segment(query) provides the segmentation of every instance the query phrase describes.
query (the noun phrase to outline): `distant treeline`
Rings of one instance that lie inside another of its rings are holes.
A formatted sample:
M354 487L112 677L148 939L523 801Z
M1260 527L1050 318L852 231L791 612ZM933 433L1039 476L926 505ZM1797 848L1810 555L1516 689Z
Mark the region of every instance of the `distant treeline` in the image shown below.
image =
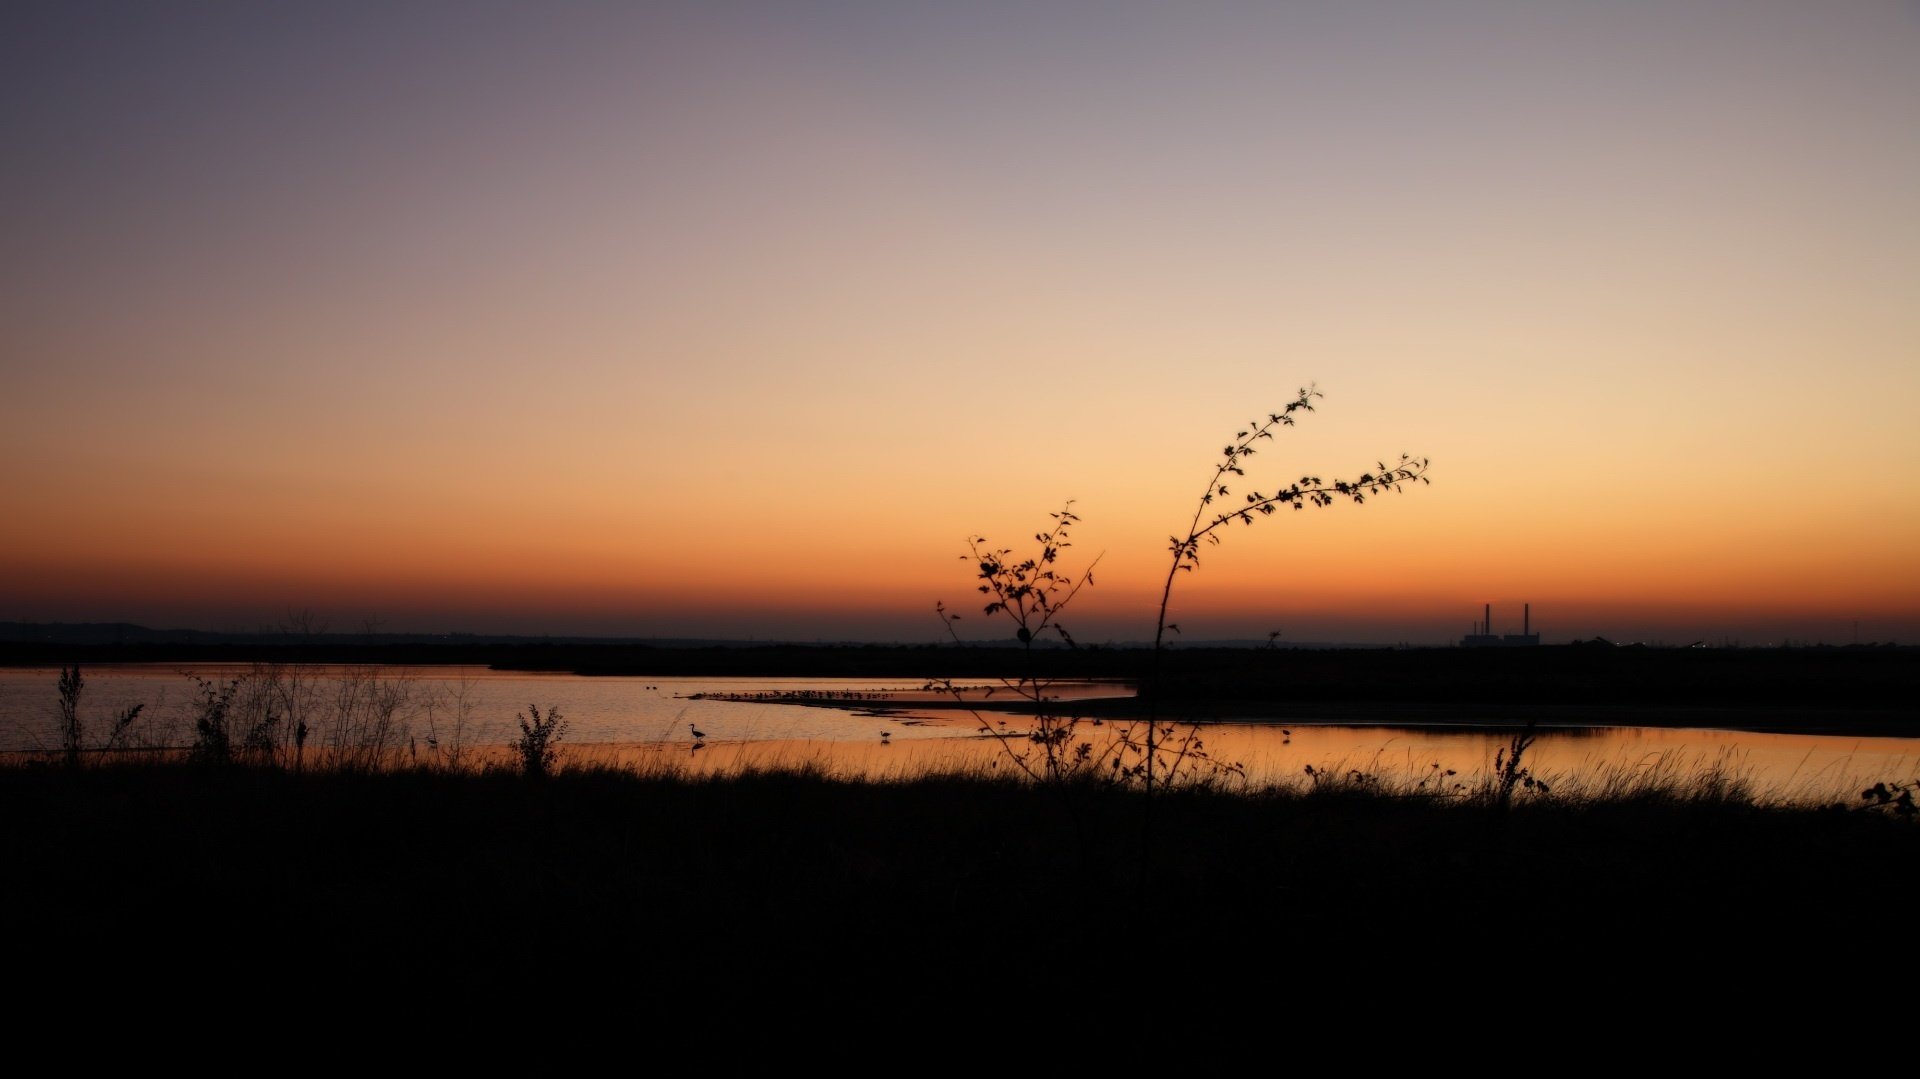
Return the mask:
M1907 709L1920 697L1920 648L1884 646L1753 649L1657 649L1583 644L1510 649L1419 648L1325 649L1183 647L1161 656L1157 693L1162 703L1227 716L1257 712L1276 716L1360 706L1425 705L1448 707L1711 708L1790 709L1802 714ZM1155 661L1151 648L1098 646L1021 651L1017 646L730 644L663 644L600 640L366 638L325 634L302 638L277 635L212 640L0 641L0 665L52 667L66 664L263 662L419 665L468 663L504 670L572 672L587 675L959 679L1007 678L1026 673L1045 679L1118 679L1153 694Z

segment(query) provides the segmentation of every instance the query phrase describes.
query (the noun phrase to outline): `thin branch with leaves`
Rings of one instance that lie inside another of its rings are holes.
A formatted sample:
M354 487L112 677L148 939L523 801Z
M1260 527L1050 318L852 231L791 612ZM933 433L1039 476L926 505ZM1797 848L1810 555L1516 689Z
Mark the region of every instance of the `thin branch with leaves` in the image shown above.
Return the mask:
M1146 788L1154 787L1154 740L1159 733L1158 710L1162 693L1162 660L1168 631L1180 632L1177 624L1167 622L1174 583L1181 573L1197 570L1201 545L1218 546L1226 529L1235 524L1250 525L1286 506L1298 511L1308 506L1323 508L1343 499L1361 505L1369 496L1388 491L1400 492L1407 483L1427 483L1428 460L1403 454L1393 467L1383 461L1354 480L1325 480L1311 474L1270 493L1255 489L1243 495L1241 502L1223 510L1233 495L1232 482L1246 476L1245 462L1257 453L1258 443L1271 439L1278 428L1296 426L1296 413L1314 412L1313 400L1322 395L1312 386L1302 388L1295 399L1262 420L1249 421L1225 447L1196 505L1186 534L1169 536L1170 558L1157 615L1152 673L1148 704L1148 742L1144 756Z

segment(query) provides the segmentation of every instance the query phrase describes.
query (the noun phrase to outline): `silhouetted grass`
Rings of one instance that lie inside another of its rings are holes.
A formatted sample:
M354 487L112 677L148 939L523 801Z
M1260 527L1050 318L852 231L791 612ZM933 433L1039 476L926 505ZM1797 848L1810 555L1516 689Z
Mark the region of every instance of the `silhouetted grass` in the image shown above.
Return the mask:
M1140 792L1073 784L1042 786L972 773L887 782L840 782L820 767L771 767L717 779L609 765L563 766L538 783L505 766L480 771L211 768L120 760L98 767L10 766L0 771L6 920L19 970L64 961L73 937L110 942L116 966L189 963L283 979L314 957L360 969L430 972L476 962L494 971L615 967L632 993L816 992L820 978L872 977L897 987L1099 987L1128 976L1198 991L1225 970L1256 963L1275 977L1299 977L1325 963L1360 963L1391 980L1400 962L1442 956L1456 982L1505 977L1486 940L1500 926L1521 958L1587 968L1642 947L1662 966L1692 962L1741 941L1770 955L1819 947L1813 970L1906 938L1920 874L1920 826L1889 813L1760 805L1732 786L1645 778L1576 796L1516 797L1508 811L1410 779L1370 783L1359 768L1302 788L1234 793L1197 788L1160 791L1153 806L1153 948L1140 945ZM1856 943L1833 953L1834 933Z

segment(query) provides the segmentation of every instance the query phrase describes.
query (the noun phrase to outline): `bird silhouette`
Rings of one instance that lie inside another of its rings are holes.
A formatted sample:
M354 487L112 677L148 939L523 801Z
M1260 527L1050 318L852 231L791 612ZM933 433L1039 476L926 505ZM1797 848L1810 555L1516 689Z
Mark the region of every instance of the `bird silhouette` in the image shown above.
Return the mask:
M693 736L697 740L702 740L706 737L705 733L699 730L693 723L689 723L689 728Z

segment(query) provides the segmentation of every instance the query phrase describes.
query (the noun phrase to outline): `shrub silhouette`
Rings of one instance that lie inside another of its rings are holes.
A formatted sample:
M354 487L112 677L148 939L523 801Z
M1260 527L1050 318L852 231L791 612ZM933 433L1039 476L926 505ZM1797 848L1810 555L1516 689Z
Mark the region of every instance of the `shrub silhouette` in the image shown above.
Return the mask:
M194 676L198 691L194 719L194 740L188 751L188 760L199 765L223 766L233 763L235 758L235 740L233 736L235 698L243 683L239 678L219 682ZM242 745L247 741L243 731Z
M62 666L57 685L59 698L57 738L63 760L69 768L78 768L83 762L83 755L87 748L87 728L79 709L86 682L78 664L71 667ZM121 708L108 728L105 738L95 748L104 752L112 752L124 748L136 722L146 707L143 702Z
M544 716L538 706L530 704L527 714L517 716L520 735L512 745L520 762L523 775L529 778L542 778L550 775L557 760L557 743L564 738L568 724L555 707L550 707Z
M988 723L975 712L981 733L996 738L1012 763L1030 778L1053 783L1086 773L1096 761L1092 742L1075 742L1078 718L1058 714L1049 704L1049 682L1037 676L1032 651L1036 642L1049 632L1071 647L1074 639L1059 619L1081 590L1093 584L1092 564L1076 575L1057 568L1062 551L1071 546L1070 530L1079 521L1070 501L1051 516L1052 526L1034 535L1039 550L1033 557L1018 559L1010 548L991 548L983 536L968 537L969 555L960 556L976 565L979 592L987 597L983 613L1003 616L1012 623L1022 651L1021 669L1016 678L1001 685L1036 707L1031 727L1023 732ZM938 601L935 608L951 636L959 617ZM959 689L948 680L932 680L928 687L940 687L959 700L965 700Z

